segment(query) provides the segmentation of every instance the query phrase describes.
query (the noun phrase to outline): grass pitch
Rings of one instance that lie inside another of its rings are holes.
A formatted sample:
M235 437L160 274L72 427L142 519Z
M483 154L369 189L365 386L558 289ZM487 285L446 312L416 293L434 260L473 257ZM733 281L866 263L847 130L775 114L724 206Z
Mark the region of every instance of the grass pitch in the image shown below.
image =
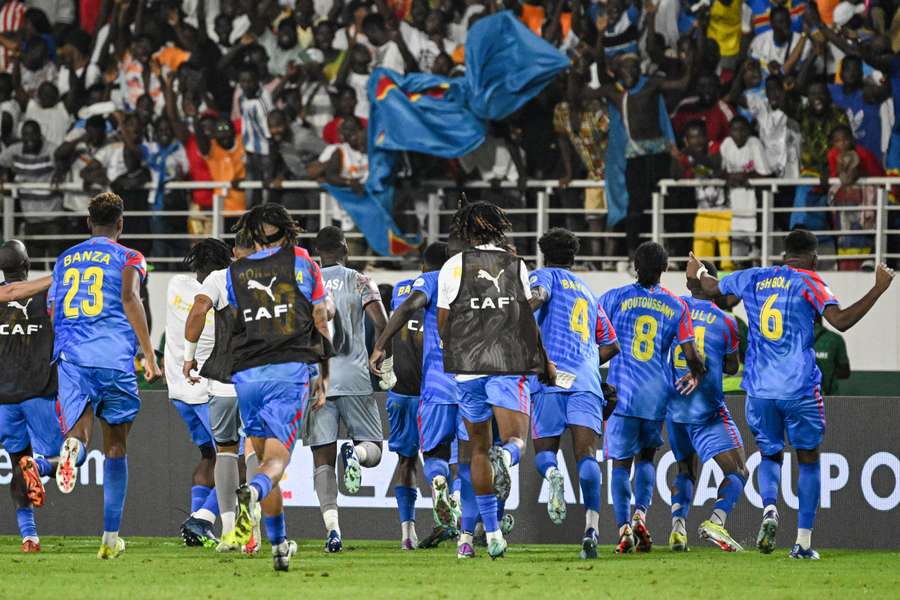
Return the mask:
M393 542L348 541L341 555L324 555L320 541L303 541L288 573L274 573L267 544L257 559L217 554L211 550L183 547L178 540L167 538L129 538L125 556L106 563L95 558L100 538L43 537L41 555L22 555L18 537L0 537L0 598L17 599L91 600L196 599L324 598L369 600L375 598L539 598L558 600L573 598L718 599L829 598L899 598L900 590L900 552L820 550L824 559L818 562L789 560L786 547L767 557L751 551L729 556L714 548L693 548L688 554L674 554L661 546L648 555L613 556L611 547L604 547L598 561L580 561L577 546L513 544L506 558L491 562L483 548L475 560L457 561L454 544L446 544L437 550L401 552Z

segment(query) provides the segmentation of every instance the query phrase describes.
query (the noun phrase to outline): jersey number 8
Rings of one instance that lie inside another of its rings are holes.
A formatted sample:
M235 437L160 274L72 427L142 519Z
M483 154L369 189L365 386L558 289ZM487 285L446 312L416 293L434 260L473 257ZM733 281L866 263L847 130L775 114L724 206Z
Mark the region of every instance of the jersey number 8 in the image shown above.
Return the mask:
M82 314L88 317L93 317L99 315L103 308L103 294L102 289L104 273L100 267L88 267L83 274L76 268L70 268L64 274L64 285L70 286L65 296L63 305L65 319L77 318ZM90 298L81 301L80 305L73 306L73 301L78 292L82 279L88 284L87 292Z
M632 342L632 356L638 360L644 362L650 361L653 357L655 348L654 343L655 336L658 328L658 323L656 319L647 315L641 315L635 322L634 338Z

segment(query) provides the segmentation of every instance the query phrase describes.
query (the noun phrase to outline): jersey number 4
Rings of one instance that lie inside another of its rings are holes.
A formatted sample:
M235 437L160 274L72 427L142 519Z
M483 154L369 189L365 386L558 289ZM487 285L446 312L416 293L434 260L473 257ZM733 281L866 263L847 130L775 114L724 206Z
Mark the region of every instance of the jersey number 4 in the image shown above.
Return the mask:
M583 343L587 343L590 339L589 310L589 306L587 300L583 298L579 298L575 301L570 318L570 327L573 332L579 334Z
M77 318L81 315L92 317L99 315L103 308L103 294L102 289L104 273L100 267L88 267L83 274L76 268L69 268L64 274L64 285L69 287L63 302L64 316L68 319ZM72 305L79 290L82 280L87 286L87 293L90 298L82 300L79 304Z
M705 361L705 356L704 345L706 328L703 326L695 326L694 331L694 342L701 361ZM675 348L673 360L675 367L681 369L687 369L687 363L680 345Z

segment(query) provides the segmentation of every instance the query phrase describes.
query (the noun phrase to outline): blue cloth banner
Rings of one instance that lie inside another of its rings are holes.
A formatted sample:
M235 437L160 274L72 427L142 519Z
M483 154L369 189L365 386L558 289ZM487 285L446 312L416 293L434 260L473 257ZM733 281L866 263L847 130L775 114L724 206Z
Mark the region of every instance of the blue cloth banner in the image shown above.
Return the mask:
M421 239L407 240L391 216L394 196L393 174L397 151L410 151L446 158L455 158L468 154L484 142L488 120L501 120L512 114L540 92L569 62L565 55L522 25L510 12L505 11L477 21L469 33L465 51L466 77L452 79L425 73L400 74L386 69L375 69L369 80L370 112L368 134L368 154L369 170L365 196L357 196L346 188L325 187L350 215L374 251L382 255L403 254L421 243Z

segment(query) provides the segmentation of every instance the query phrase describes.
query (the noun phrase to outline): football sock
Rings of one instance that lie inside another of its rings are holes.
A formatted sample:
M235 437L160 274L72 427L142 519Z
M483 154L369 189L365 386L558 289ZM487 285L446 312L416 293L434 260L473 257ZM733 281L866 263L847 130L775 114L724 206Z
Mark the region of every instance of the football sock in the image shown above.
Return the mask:
M264 521L267 534L270 544L274 546L282 543L286 537L286 528L284 512L282 510L278 515L272 516L265 516Z
M417 490L414 488L396 485L395 488L395 494L401 523L415 521L415 504L417 496Z
M550 451L542 451L535 454L534 465L541 477L546 478L547 476L547 471L552 468L558 468L557 453Z
M685 473L679 473L676 475L672 497L671 515L675 518L687 519L693 498L694 488L694 481Z
M118 533L126 496L128 477L128 469L127 456L112 458L106 457L103 467L104 482L103 486L104 506L104 532ZM115 544L116 535L112 540Z
M629 469L622 467L614 467L612 473L611 481L614 509L617 525L620 526L630 523L631 486Z
M600 467L597 461L593 456L585 457L577 462L582 498L586 510L595 512L599 512L600 508L600 497L602 478Z
M238 455L233 453L218 453L214 469L215 492L222 522L222 532L226 533L234 529L236 506L236 497L234 492L239 486L239 480Z
M34 510L30 507L24 508L16 508L16 517L20 534L23 540L27 538L32 538L37 539L38 536L34 516Z
M797 536L795 543L800 545L804 549L809 549L811 545L811 538L812 530L807 528L798 528Z
M219 512L218 499L214 489L207 495L206 500L193 516L206 521L212 524L214 524Z
M338 491L336 475L334 468L329 465L321 465L315 469L314 476L314 486L318 499L327 532L333 530L340 532L338 524L338 514L337 499Z
M776 504L781 478L781 463L773 460L767 457L763 457L757 470L759 492L765 506Z
M87 453L83 443L76 438L72 438L78 442L78 450L75 461L75 467L81 467L85 462L87 457Z
M436 476L441 475L448 479L449 479L450 473L449 462L438 457L429 456L424 459L424 470L426 479L430 484Z
M635 479L634 490L636 510L646 513L650 506L655 478L655 468L653 463L648 461L638 461L635 466Z
M498 506L497 497L491 493L486 495L476 495L475 500L484 525L485 532L489 533L498 531L499 527L497 513L498 515Z
M820 496L821 474L819 461L812 463L799 463L798 490L799 507L798 514L798 528L812 531Z
M382 454L382 452L378 445L369 441L365 441L359 443L354 446L354 450L361 466L369 468L376 466L380 463Z
M194 485L191 489L191 514L196 513L203 505L209 495L212 491L212 488L200 485Z
M500 500L498 497L497 502L497 516L498 522L502 520L504 514L505 506L505 500Z
M502 446L504 453L504 461L508 467L514 466L518 464L520 460L520 449L518 444L511 440Z
M454 477L451 484L452 496L457 505L461 502L461 480L458 475Z
M718 496L711 519L712 521L724 526L726 519L743 493L746 480L744 477L734 473L728 473L718 489Z
M264 500L272 490L273 483L270 477L264 473L258 472L253 478L249 485L255 488L258 494L257 498L258 502Z
M672 528L673 532L683 534L681 535L686 535L686 522L684 517L673 517L672 522Z
M45 457L41 456L36 456L33 460L37 466L39 474L43 477L47 477L54 474L54 467Z
M472 533L474 531L479 514L479 510L471 478L471 464L460 464L458 465L459 473L459 478L461 482L461 507L462 511L461 524L462 531Z

